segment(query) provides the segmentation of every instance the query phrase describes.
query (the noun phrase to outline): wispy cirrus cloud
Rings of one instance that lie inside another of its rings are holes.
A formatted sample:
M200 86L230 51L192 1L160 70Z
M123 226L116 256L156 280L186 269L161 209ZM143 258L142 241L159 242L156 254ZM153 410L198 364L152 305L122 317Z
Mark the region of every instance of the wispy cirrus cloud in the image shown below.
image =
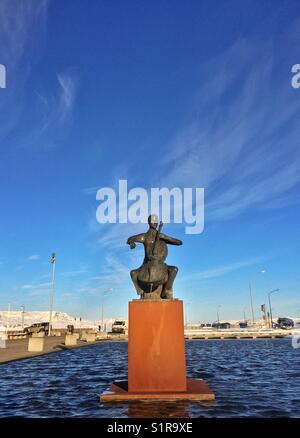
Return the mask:
M117 256L111 254L107 254L105 258L105 262L101 270L100 275L95 278L100 281L104 283L108 286L111 285L112 287L121 284L129 278L129 270L128 266L121 261Z
M77 90L78 78L75 72L69 72L59 73L56 78L57 82L56 91L49 92L49 91L38 93L38 104L41 115L40 133L51 127L55 124L59 125L65 123L72 114Z
M107 224L101 226L102 232L100 236L97 240L97 243L104 247L110 247L110 249L116 249L122 247L124 248L127 240L129 236L137 234L141 232L145 231L146 227L145 224L130 224L132 223L123 224L115 223L117 224L109 225L111 224L105 225ZM101 224L96 224L95 230L99 230Z
M99 275L96 275L85 278L80 281L72 291L76 294L82 294L91 296L113 297L112 293L122 290L124 292L130 283L130 278L129 274L130 270L129 266L115 254L107 254L99 270Z
M32 84L28 86L30 77L40 58L40 54L45 46L47 31L48 0L19 2L18 0L2 0L0 4L0 63L5 65L7 73L7 85L5 92L1 94L0 105L0 111L4 116L1 121L0 132L0 139L13 131L17 123L19 127L19 134L18 143L20 147L35 146L53 147L57 145L69 130L76 98L78 77L76 69L67 67L62 71L55 73L50 69L42 85L35 84L32 91ZM56 78L56 85L52 83L54 74ZM26 122L26 129L22 129L22 123Z
M249 266L258 265L265 261L265 258L262 257L252 258L252 259L234 262L209 269L192 273L187 276L183 276L180 280L182 282L197 281L201 281L213 279L241 269L249 267Z
M300 20L298 18L288 30L281 33L273 41L269 40L262 41L256 36L238 40L226 51L210 61L203 69L206 79L202 86L194 116L190 124L180 132L171 145L172 153L167 152L162 160L164 169L168 169L161 178L162 185L170 186L201 186L206 188L206 218L213 220L233 218L252 208L280 208L296 200L291 192L300 182L300 159L299 150L300 126L296 119L300 109L300 101L290 85L290 66L275 48L278 44L286 46L297 58Z
M57 74L57 78L61 89L59 105L59 112L60 120L63 121L69 116L73 109L74 104L75 100L77 85L77 77L73 75L64 73Z
M82 193L85 195L96 195L96 194L100 187L96 186L92 186L90 187L89 187L82 189Z
M24 110L24 103L22 99L24 92L24 86L27 80L40 51L44 45L46 32L46 25L48 6L48 0L42 0L38 2L31 0L22 3L16 0L2 0L0 4L0 63L5 64L7 75L7 86L4 93L1 94L0 105L0 111L3 116L1 120L0 133L0 139L12 130L18 122Z
M42 90L37 93L37 112L38 116L36 120L35 128L31 134L32 142L42 137L50 136L50 140L47 139L46 143L51 146L56 145L62 136L66 135L70 126L71 121L76 98L78 83L78 77L75 71L69 71L57 74L56 81L56 88L51 90Z
M262 40L258 28L255 34L237 40L218 56L211 58L201 69L201 86L197 92L194 100L195 104L185 124L161 150L159 160L148 160L147 166L139 167L139 162L135 162L127 174L133 174L138 186L146 188L153 187L205 187L205 222L233 219L246 212L252 213L257 210L281 209L299 202L296 190L300 183L300 125L298 121L300 110L300 98L290 84L291 76L290 65L285 56L287 46L290 58L297 60L299 56L299 37L300 19L296 19L288 29ZM138 227L127 224L98 225L93 219L93 233L98 236L98 243L105 247L120 247L128 236L139 232ZM85 190L85 194L95 194L96 188L92 187ZM117 168L113 175L118 175Z
M26 290L29 297L42 296L46 295L50 292L51 288L51 282L42 282L44 283L40 283L26 284L22 286L22 289Z
M42 288L46 287L50 287L51 286L51 282L41 282L43 283L27 284L23 285L22 288L26 289L39 288L44 287Z
M0 30L1 52L1 58L2 62L10 67L10 73L13 74L15 69L23 58L24 54L28 50L36 48L43 42L49 2L48 0L39 0L39 3L32 0L28 0L24 3L17 0L2 0L0 6ZM36 39L36 31L39 35L38 42Z
M87 267L82 267L78 269L77 270L69 271L62 272L58 274L59 276L64 277L72 277L81 275L87 273L88 271Z
M36 254L32 254L34 255L29 256L27 260L31 261L35 261L40 259L40 255Z

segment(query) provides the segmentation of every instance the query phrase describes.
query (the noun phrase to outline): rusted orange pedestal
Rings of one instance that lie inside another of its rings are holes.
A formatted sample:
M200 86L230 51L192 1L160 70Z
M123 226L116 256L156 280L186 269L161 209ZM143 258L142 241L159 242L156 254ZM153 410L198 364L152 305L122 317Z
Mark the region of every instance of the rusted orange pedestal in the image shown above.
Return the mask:
M141 300L135 300L129 303L129 324L128 347L128 392L162 392L183 391L187 390L184 337L183 308L182 301L176 300L163 300L159 301Z
M129 303L128 367L128 381L116 381L100 396L101 401L156 400L212 400L216 397L202 379L186 379L183 310L183 303L179 300L134 300Z

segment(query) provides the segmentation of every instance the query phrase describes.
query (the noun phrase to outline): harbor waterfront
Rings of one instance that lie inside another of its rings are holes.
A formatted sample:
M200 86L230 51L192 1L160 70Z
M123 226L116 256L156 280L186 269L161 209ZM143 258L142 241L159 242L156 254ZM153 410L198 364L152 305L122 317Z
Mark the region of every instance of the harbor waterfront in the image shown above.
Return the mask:
M32 357L39 356L61 352L65 350L79 348L89 346L92 344L81 339L77 341L76 345L72 346L65 346L65 336L53 336L51 337L45 337L44 342L44 347L42 352L36 352L28 351L28 339L15 339L6 341L6 348L0 348L0 365L9 362L17 360L21 360L26 359ZM115 341L120 340L124 337L121 335L113 337ZM110 337L106 337L101 340L111 339Z
M111 418L138 417L264 417L300 417L300 363L299 358L300 350L292 347L291 337L281 339L231 340L186 340L187 366L187 375L205 380L218 395L214 402L137 403L105 405L99 402L99 395L117 375L121 379L127 379L127 342L100 342L83 348L67 350L61 353L27 359L10 363L0 366L0 417L107 417Z
M6 340L6 348L0 348L0 365L13 361L26 359L32 357L39 356L61 352L65 350L90 346L92 344L87 342L85 336L78 337L76 345L66 345L66 335L62 336L60 334L55 336L45 336L44 341L44 346L43 351L39 352L28 351L28 343L30 338L25 335L15 335L11 333L8 340ZM208 330L202 329L194 330L186 328L184 332L184 336L186 340L242 340L277 339L281 339L285 337L300 336L300 329L291 330L263 329ZM129 335L125 334L117 334L100 332L96 334L96 338L92 345L95 345L100 342L127 341Z

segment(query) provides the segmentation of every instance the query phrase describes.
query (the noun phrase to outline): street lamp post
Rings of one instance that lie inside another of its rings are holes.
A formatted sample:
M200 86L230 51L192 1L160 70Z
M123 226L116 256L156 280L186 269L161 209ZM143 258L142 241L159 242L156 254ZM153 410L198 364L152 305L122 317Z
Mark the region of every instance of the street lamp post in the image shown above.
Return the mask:
M220 324L220 320L219 309L221 306L222 305L218 305L217 308L217 316L218 324Z
M250 300L251 308L252 320L253 326L255 322L254 309L253 303L252 290L251 281L249 281L249 290ZM256 273L257 274L263 274L267 271L264 270L262 270Z
M104 331L104 303L102 300L101 313L102 313L101 318L101 330Z
M251 306L252 320L253 325L255 321L254 314L253 301L252 294L252 289L250 281L249 284L249 288L250 300Z
M11 307L11 303L8 303L8 307L7 320L7 331L10 327L10 321Z
M50 293L50 306L49 323L49 327L48 336L51 336L52 334L52 322L53 306L54 302L55 286L55 272L56 258L56 254L54 251L51 256L50 263L51 261L52 267L52 285Z
M21 305L22 313L22 329L24 329L24 319L25 309L25 305L23 305L25 304Z
M273 328L272 310L271 303L271 294L272 294L280 290L281 289L276 289L271 291L268 293L269 309L270 313L271 327L269 328Z
M105 294L112 291L114 289L110 288L106 290L105 290L103 295L101 309L101 331L104 331L104 302Z
M188 305L192 304L190 302L186 302L185 304L184 319L184 326L187 327L188 323Z

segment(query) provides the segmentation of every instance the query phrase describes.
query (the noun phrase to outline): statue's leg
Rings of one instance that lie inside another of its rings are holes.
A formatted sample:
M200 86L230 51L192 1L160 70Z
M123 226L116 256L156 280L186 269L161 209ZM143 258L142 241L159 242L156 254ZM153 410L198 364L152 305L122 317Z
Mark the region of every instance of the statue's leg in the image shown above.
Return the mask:
M139 269L135 269L137 270L132 270L130 273L132 281L135 287L137 294L140 295L144 292L143 291L140 287L138 283L138 277Z
M175 266L168 266L168 279L166 283L164 285L163 291L161 297L167 299L172 299L173 297L173 284L178 271L178 268Z

